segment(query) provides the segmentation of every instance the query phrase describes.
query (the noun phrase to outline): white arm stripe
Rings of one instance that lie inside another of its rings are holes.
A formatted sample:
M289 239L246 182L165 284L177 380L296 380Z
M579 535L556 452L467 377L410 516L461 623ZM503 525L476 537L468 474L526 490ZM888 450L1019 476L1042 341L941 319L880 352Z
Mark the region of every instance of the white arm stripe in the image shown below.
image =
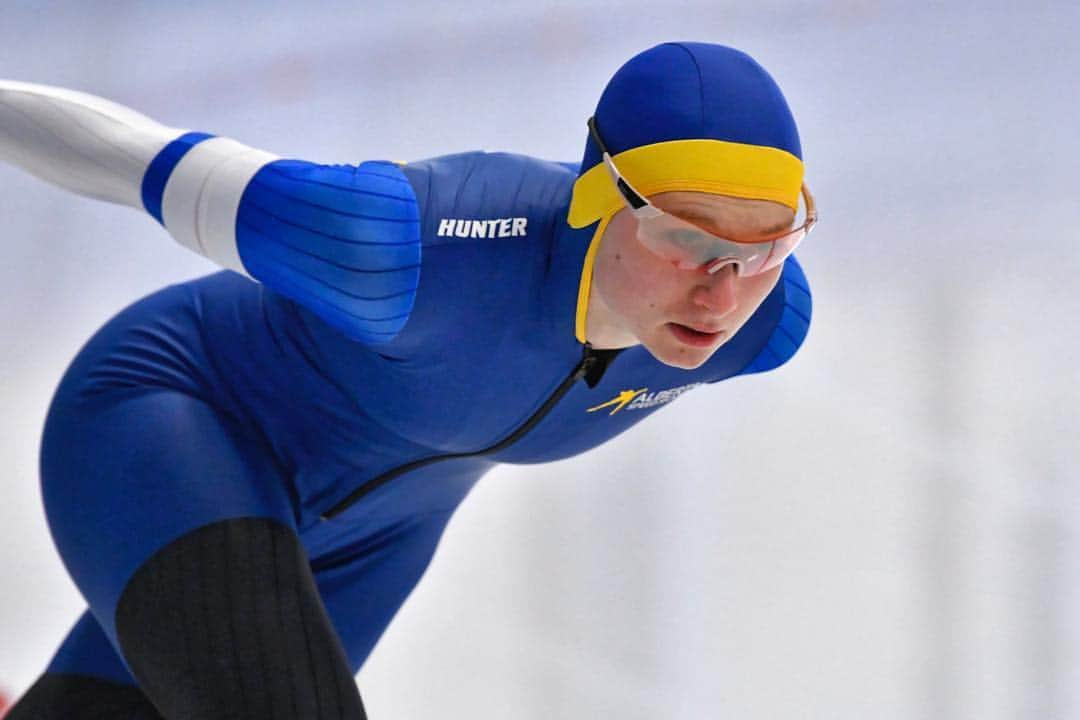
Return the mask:
M162 215L165 227L178 242L222 266L250 276L243 266L236 245L236 219L241 197L251 178L265 165L278 159L275 155L242 144L228 138L216 137L198 143L187 152L173 170L166 183L162 199Z

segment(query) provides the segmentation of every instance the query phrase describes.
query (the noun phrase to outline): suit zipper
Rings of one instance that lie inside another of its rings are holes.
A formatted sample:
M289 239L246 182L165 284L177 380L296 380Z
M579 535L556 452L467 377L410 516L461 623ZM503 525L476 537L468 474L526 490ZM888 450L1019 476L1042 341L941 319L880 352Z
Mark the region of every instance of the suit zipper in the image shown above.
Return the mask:
M344 512L366 495L390 481L411 471L445 460L475 457L494 454L503 450L512 445L542 421L574 385L596 368L601 359L601 354L594 350L587 342L583 347L582 357L578 364L549 397L540 408L512 433L497 443L481 450L464 453L452 453L427 457L397 467L370 480L358 488L321 515L322 520L329 520Z

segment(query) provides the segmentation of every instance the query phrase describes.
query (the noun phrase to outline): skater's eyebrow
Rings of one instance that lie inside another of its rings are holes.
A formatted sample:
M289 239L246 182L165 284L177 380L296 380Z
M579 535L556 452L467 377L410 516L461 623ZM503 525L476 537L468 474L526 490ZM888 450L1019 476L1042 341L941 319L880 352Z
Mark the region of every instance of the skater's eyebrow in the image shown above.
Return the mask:
M743 233L734 233L718 225L716 216L696 206L687 205L685 206L673 206L667 211L681 219L690 221L702 228L719 236L738 235ZM792 227L791 222L781 222L760 230L757 234L766 235L780 232Z

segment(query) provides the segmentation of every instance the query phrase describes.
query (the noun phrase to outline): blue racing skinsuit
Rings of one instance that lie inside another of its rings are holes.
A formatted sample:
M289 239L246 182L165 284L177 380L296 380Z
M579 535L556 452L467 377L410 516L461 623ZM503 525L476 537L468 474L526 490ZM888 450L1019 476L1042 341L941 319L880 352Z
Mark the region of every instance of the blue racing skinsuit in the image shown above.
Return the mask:
M793 355L807 333L811 295L796 259L788 258L780 281L745 326L700 368L689 371L662 365L642 347L596 352L574 335L581 277L596 226L573 230L565 221L577 168L517 155L467 153L408 164L366 163L356 168L278 160L259 171L244 194L236 226L240 255L260 284L229 270L166 288L121 311L88 342L65 375L50 409L42 449L43 490L49 521L61 555L90 607L59 651L49 672L85 674L130 685L135 682L118 652L117 607L132 576L155 552L194 529L231 518L272 518L296 531L352 671L356 672L427 566L451 515L480 477L497 463L540 463L576 455L614 437L697 385L776 368ZM318 231L353 246L337 258L318 257L293 241L314 229L313 214L321 215ZM164 184L171 161L165 158L148 172ZM350 195L348 211L335 204L335 193ZM325 266L315 280L308 263ZM146 206L154 213L153 187Z

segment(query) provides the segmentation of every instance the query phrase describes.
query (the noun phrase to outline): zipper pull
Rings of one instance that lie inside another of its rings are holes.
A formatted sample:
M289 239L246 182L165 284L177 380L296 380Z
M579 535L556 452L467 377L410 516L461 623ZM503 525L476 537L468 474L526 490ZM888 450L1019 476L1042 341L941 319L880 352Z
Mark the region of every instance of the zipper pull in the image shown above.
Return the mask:
M583 353L582 358L573 375L575 382L587 376L600 359L589 343L585 343L583 347Z
M585 378L587 385L590 389L594 388L600 381L610 364L618 354L622 352L622 349L596 350L587 342L584 347L583 357L575 375L575 379Z

